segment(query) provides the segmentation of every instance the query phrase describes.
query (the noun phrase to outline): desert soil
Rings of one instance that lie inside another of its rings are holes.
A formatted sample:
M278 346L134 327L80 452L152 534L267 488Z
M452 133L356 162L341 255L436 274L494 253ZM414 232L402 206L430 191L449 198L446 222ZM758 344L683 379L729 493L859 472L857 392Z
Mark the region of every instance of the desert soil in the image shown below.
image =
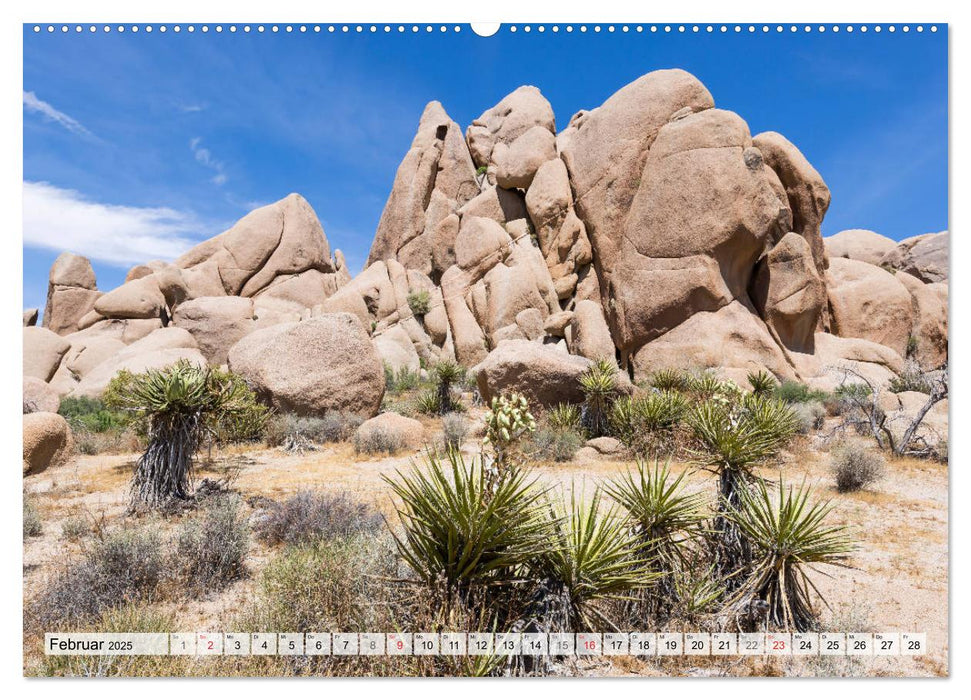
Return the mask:
M805 446L787 455L781 472L789 484L808 480L818 497L833 499L832 521L849 525L860 545L851 560L852 568L827 568L813 577L832 609L822 608L822 626L835 631L908 631L927 632L928 654L918 657L881 657L815 661L764 659L645 661L629 658L603 658L574 668L581 675L833 675L939 676L948 674L948 477L946 465L910 459L891 460L886 478L867 491L839 495L832 487L828 455ZM296 456L273 449L233 449L216 453L200 468L198 477L219 478L233 472L232 486L246 498L256 495L280 500L299 490L343 491L377 506L393 521L394 508L389 489L381 476L413 468L416 452L375 459L356 454L349 444L333 444ZM60 528L67 518L82 513L111 525L126 519L127 485L135 455L79 456L70 463L24 478L25 492L33 496L42 516L43 534L24 540L23 581L25 603L41 589L45 581L84 546L64 540ZM273 553L254 541L247 561L248 577L209 599L172 604L175 617L183 631L217 629L248 603L255 575ZM572 483L586 491L630 466L630 461L544 464L535 469L540 481L569 488ZM689 477L694 489L714 488L713 478L698 470ZM39 660L39 650L30 642L25 650L25 671ZM675 463L674 473L692 467ZM473 441L466 444L466 451L477 450Z

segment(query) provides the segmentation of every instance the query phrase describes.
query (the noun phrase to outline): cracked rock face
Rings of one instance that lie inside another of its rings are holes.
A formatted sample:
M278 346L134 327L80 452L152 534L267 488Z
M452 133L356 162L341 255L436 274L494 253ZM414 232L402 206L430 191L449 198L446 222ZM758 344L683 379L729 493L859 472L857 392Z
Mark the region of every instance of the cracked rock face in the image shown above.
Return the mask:
M157 366L171 356L234 366L245 372L280 409L309 413L335 409L377 412L384 384L382 365L411 370L446 359L477 367L484 395L515 388L544 403L576 398L575 377L594 359L614 359L626 375L638 380L663 367L714 368L738 382L759 369L828 389L834 384L827 368L844 363L881 382L899 372L909 351L927 369L947 362L947 232L893 242L869 231L847 231L824 242L819 232L831 198L825 181L795 145L771 130L753 137L742 116L716 107L713 96L693 75L678 69L650 72L618 90L598 107L578 112L558 134L552 107L536 86L521 86L481 114L464 132L438 101L427 104L395 176L363 270L353 276L339 250L333 254L312 206L297 193L251 212L225 232L196 246L173 263L154 261L132 267L123 285L102 295L87 259L65 253L52 268L44 329L25 327L25 374L47 383L60 395L102 385L117 367ZM177 345L156 348L161 338Z

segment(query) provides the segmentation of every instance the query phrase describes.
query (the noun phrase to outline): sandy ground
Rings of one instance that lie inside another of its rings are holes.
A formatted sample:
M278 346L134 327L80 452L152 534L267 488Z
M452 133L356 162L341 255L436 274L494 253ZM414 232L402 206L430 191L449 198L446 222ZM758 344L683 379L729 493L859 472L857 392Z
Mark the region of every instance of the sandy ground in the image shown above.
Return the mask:
M832 490L826 453L812 451L806 444L787 456L781 472L789 484L807 480L819 497L833 499L832 521L849 525L860 544L848 570L830 567L813 578L833 608L823 612L823 623L828 629L865 632L896 631L926 632L929 652L925 656L811 661L781 660L640 661L632 658L601 659L583 664L574 671L584 675L799 675L808 674L938 676L948 674L948 467L936 463L907 459L891 461L886 478L869 491L843 495ZM281 499L301 489L348 492L379 507L391 518L394 512L389 489L381 476L413 468L415 453L372 459L358 456L351 445L335 444L299 455L289 455L275 449L235 449L219 453L199 470L198 477L219 477L234 472L233 487L245 497L258 496ZM24 599L33 596L57 567L84 545L66 541L60 533L63 520L80 513L112 525L125 517L128 480L134 455L80 456L68 464L24 478L25 491L34 497L44 524L43 535L24 540ZM171 609L183 630L214 629L247 604L254 580L251 576L209 600L172 604ZM553 486L576 486L585 491L631 466L629 462L588 462L538 466L537 478ZM270 553L254 544L246 568L257 573ZM692 489L714 489L714 479L703 471L690 475ZM690 467L678 464L671 466L675 473ZM28 664L37 650L27 650Z

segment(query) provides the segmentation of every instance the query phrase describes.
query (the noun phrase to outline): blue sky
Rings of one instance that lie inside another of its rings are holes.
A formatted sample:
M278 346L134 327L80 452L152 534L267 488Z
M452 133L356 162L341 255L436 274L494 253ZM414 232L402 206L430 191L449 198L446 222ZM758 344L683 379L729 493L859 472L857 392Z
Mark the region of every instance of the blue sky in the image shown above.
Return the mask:
M832 191L832 204L823 226L825 236L849 228L869 228L896 239L947 228L947 28L934 33L760 33L544 33L503 30L485 39L469 31L421 33L200 33L36 33L24 27L24 306L44 306L48 269L60 250L69 249L92 257L102 290L119 285L131 264L157 257L173 257L191 244L222 231L252 208L298 191L315 207L332 247L343 249L354 272L362 266L397 167L408 147L425 103L438 99L462 128L521 84L536 84L553 104L559 130L577 110L596 107L620 87L651 70L678 66L695 74L712 92L717 106L739 112L754 133L775 129L791 139L820 171Z

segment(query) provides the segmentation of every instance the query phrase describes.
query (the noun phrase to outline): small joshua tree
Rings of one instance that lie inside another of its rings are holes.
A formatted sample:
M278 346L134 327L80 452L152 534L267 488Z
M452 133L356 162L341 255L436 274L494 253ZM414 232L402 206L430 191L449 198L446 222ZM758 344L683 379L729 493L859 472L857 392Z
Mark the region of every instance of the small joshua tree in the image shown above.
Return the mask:
M609 427L609 414L610 408L617 391L616 368L610 360L602 359L597 361L586 370L580 377L580 383L585 399L582 411L582 415L584 427L592 437L599 437L607 434Z
M465 376L465 369L457 363L450 360L444 360L435 365L434 372L437 382L437 407L439 415L444 415L457 411L461 406L452 398L452 391L453 385L463 380Z
M194 457L205 436L240 412L250 410L253 404L253 393L237 376L207 368L201 368L185 360L172 366L139 374L122 372L113 379L105 393L106 404L136 413L137 418L146 422L149 442L147 449L137 462L131 485L132 506L160 507L175 499L191 498Z

